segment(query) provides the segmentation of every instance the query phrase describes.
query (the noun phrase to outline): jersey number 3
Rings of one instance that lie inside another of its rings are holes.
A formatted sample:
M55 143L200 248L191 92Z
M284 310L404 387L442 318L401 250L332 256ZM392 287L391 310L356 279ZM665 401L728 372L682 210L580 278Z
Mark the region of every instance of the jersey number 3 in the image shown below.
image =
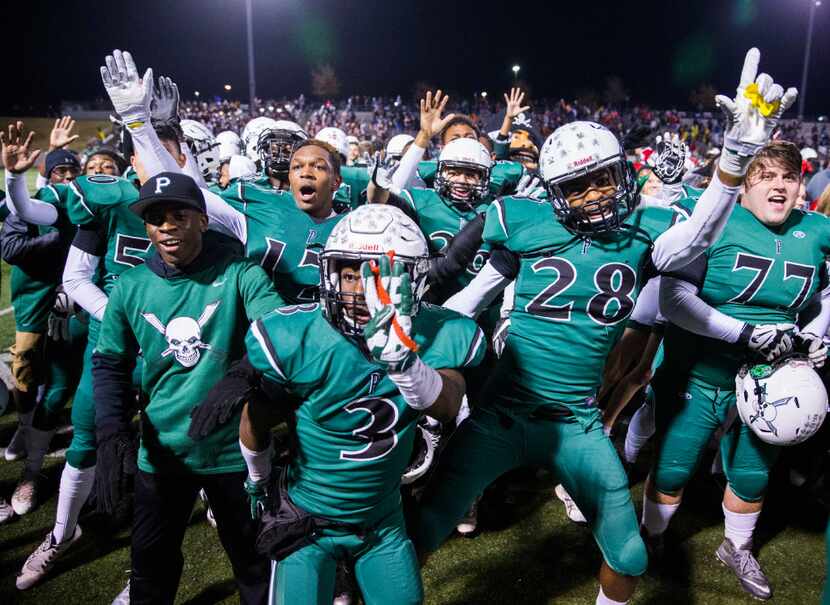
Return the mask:
M399 413L398 409L392 399L369 397L355 400L343 407L350 414L360 411L367 413L370 418L369 422L353 431L353 435L367 444L362 448L357 450L341 450L339 459L357 461L370 461L384 457L397 446L398 437L394 429L398 421Z

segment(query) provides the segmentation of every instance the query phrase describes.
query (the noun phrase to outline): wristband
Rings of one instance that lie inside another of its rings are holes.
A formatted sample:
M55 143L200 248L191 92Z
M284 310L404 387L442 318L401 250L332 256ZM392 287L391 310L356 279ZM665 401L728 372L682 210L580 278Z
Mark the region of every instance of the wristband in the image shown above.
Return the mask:
M269 443L269 445L264 451L254 451L247 448L240 438L239 443L240 449L247 466L249 478L253 481L258 483L270 476L271 470L271 463L273 452L273 443Z
M443 381L440 374L434 369L424 363L417 355L414 362L406 370L399 372L389 372L388 376L395 383L408 406L419 411L424 411L433 405L438 398L443 388Z

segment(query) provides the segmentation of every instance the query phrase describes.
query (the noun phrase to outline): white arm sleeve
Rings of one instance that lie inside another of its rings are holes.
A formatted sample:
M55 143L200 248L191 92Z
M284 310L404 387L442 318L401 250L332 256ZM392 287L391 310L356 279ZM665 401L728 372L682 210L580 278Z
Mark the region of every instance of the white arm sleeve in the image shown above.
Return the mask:
M639 294L629 320L645 326L654 326L658 319L659 313L659 298L661 277L657 276L647 281Z
M199 188L207 189L207 184L190 149L188 144L184 143L179 144L186 158L186 162L184 168L184 173L193 178Z
M498 295L513 280L500 274L488 261L482 269L466 287L448 299L442 306L458 312L469 317L475 318L479 313L489 306Z
M5 170L6 199L10 212L17 215L22 219L27 222L39 225L53 225L58 219L58 210L51 204L30 198L26 185L25 175L13 173Z
M714 309L699 297L697 287L680 279L662 276L659 294L660 304L660 311L666 318L670 322L693 333L731 343L737 342L743 330L747 326L745 322L734 318Z
M247 221L245 215L232 207L220 196L205 188L201 188L205 201L207 213L210 221L220 224L233 234L243 244L247 244Z
M36 190L40 190L41 188L46 187L49 183L48 179L44 176L39 173L37 175L35 184Z
M819 294L820 298L820 309L819 314L803 327L801 331L807 332L821 336L826 335L830 326L830 285Z
M716 173L696 204L691 216L687 221L679 222L660 235L656 240L652 254L652 261L659 272L672 270L685 266L719 238L733 209L741 187L729 187L721 183Z
M129 129L136 153L143 166L148 178L152 177L162 172L185 173L161 142L152 126L148 121L140 126Z
M88 253L74 246L70 246L63 274L63 288L67 295L97 320L102 321L108 300L107 295L92 281L101 258Z
M423 148L413 143L409 147L403 156L400 163L391 178L392 185L400 189L410 188L415 180L418 164L422 159L426 150Z

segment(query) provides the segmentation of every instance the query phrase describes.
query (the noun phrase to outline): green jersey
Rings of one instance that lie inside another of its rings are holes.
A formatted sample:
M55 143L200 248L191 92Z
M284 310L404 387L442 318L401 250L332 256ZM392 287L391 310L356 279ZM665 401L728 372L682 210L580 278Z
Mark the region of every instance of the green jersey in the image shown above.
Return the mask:
M312 302L319 298L319 254L333 228L343 215L335 215L318 221L297 207L291 193L267 189L245 181L238 181L235 185L222 192L223 199L247 217L247 239L245 256L263 267L271 276L278 293L288 303Z
M489 188L491 193L494 197L508 195L515 193L518 182L524 174L524 167L519 162L505 161L497 161L492 167L491 171ZM429 160L420 162L417 169L417 175L424 183L426 187L433 188L437 169L437 160Z
M57 289L61 281L61 275L65 258L55 258L53 270L44 268L35 275L16 265L11 267L11 299L17 331L40 333L47 331L49 314L53 306ZM60 230L64 239L69 240L75 228L69 220L66 210L66 199L60 195L61 185L46 185L35 194L34 198L53 205L58 213L58 220L52 225L31 225L29 231L32 236L40 236ZM3 220L10 214L3 200Z
M108 295L121 274L133 267L142 264L151 253L151 242L147 237L144 221L129 209L129 205L139 199L139 190L127 179L104 175L78 177L70 186L56 186L65 203L69 217L79 228L98 231L103 248L97 255L103 257L103 270L100 276L101 289Z
M353 209L365 203L366 199L363 194L366 190L370 179L367 167L363 166L341 166L340 172L341 172L342 181L340 186L334 197L335 204L339 204L344 208Z
M671 274L699 287L699 297L713 308L729 316L752 324L795 323L798 313L803 310L822 282L826 281L824 258L830 254L830 220L819 214L794 210L787 221L779 227L768 227L742 206L737 206L732 212L722 236L700 257L688 266ZM692 334L674 325L668 325L664 339L666 372L688 374L693 379L718 388L734 388L735 376L746 358L746 349L742 346Z
M411 455L418 412L408 406L382 366L368 359L359 345L334 328L324 317L318 304L281 308L253 324L245 343L251 363L270 381L283 387L303 400L296 412L296 428L299 446L290 470L290 494L299 506L317 515L348 522L360 523L373 521L372 515L390 502L398 503L400 479ZM447 309L424 304L413 320L413 338L419 344L422 360L433 368L460 368L477 365L483 357L486 346L484 335L473 321Z
M517 256L519 262L509 334L497 371L496 399L510 406L566 408L582 420L590 417L607 355L623 329L637 297L655 238L670 226L674 214L671 210L653 207L636 209L618 232L594 239L575 236L558 221L550 204L523 198L508 197L494 202L488 210L484 232L485 242L505 247Z
M201 441L195 443L187 435L192 410L229 368L231 363L243 356L245 332L251 322L280 305L270 281L259 266L237 257L226 247L212 244L213 235L205 235L203 252L187 272L161 278L149 265L142 265L122 274L112 290L96 348L98 354L132 358L139 347L143 356L142 390L150 399L143 413L142 439L137 466L145 472L177 472L214 473L242 471L245 467L238 444L238 416ZM156 256L147 262L160 265L162 261Z

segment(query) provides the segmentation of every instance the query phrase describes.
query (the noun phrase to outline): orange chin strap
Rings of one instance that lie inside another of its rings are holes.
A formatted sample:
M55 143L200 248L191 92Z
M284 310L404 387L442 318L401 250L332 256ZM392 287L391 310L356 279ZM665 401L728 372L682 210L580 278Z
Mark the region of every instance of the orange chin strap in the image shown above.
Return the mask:
M380 277L380 271L378 263L374 261L370 261L370 268L375 277L375 284L379 299L385 305L391 305L392 303L390 295L383 286ZM395 317L392 317L392 326L396 334L403 344L412 351L418 351L419 348L416 342L405 333ZM390 266L394 265L395 252L392 250L386 253L390 260Z

